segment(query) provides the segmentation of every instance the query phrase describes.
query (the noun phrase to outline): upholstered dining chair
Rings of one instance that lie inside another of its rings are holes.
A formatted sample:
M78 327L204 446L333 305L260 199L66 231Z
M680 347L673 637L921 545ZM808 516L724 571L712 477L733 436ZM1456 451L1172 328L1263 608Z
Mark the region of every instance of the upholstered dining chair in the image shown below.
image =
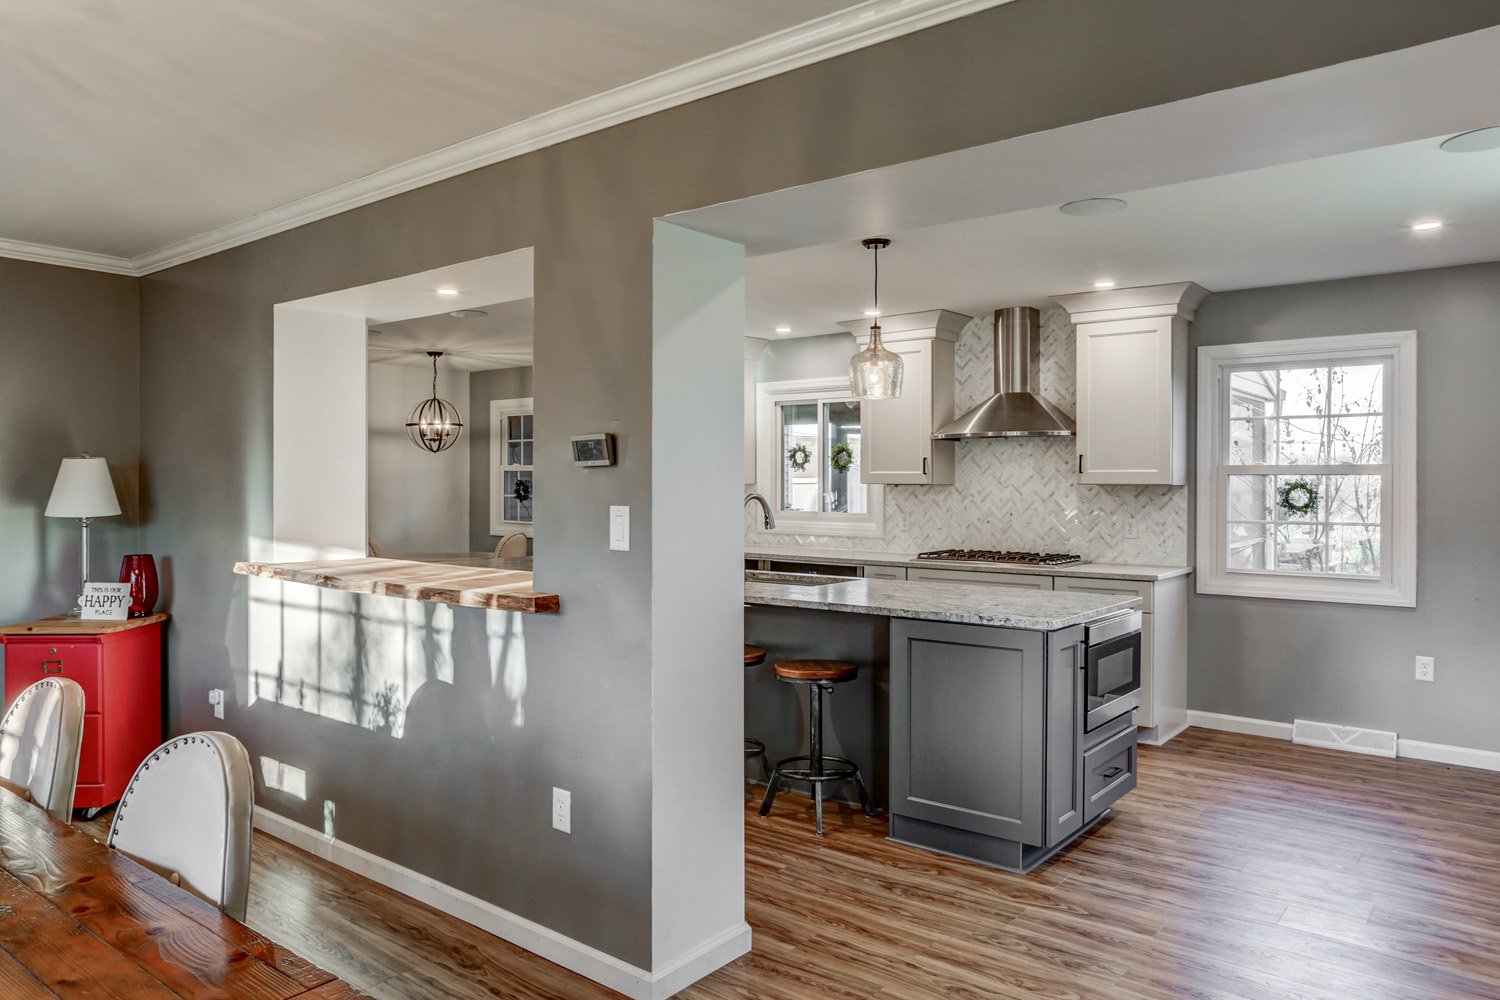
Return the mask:
M83 690L77 682L64 677L48 677L34 683L20 693L0 723L0 787L38 804L56 819L66 823L70 818L76 786L84 722L85 698Z
M247 751L235 737L223 732L197 732L178 737L158 747L141 763L125 790L108 833L107 845L212 903L234 919L244 920L250 876L253 799L253 776Z
M522 532L511 532L502 537L497 545L495 554L497 558L518 557L525 557L528 553L528 537Z

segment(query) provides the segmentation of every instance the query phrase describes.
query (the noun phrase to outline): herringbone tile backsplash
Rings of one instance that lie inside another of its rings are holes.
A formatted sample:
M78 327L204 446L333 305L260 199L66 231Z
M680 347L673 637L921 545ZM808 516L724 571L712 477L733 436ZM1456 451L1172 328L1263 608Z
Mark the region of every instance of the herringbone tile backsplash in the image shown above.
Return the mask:
M909 552L951 547L1000 548L1076 553L1092 561L1181 565L1187 561L1187 491L1180 487L1082 485L1074 474L1075 442L1072 438L1025 438L963 441L957 444L956 484L949 486L886 486L886 532L883 538L780 534L759 531L759 520L746 516L748 546L799 545L840 549ZM1076 412L1076 334L1063 309L1043 312L1041 381L1043 394L1070 413ZM957 408L961 414L991 394L993 378L993 319L984 315L965 327L956 346ZM1127 524L1134 521L1138 537L1126 538Z

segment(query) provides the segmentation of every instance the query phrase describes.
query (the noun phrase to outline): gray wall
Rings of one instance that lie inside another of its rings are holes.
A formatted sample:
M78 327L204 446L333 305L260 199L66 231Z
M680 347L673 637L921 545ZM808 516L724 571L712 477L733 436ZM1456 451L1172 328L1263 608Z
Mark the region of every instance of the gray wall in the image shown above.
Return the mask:
M1500 464L1492 455L1500 434L1500 408L1492 403L1500 360L1500 263L1211 295L1199 310L1191 332L1194 346L1413 329L1418 330L1418 608L1400 609L1193 595L1189 607L1190 704L1193 709L1287 722L1299 717L1396 731L1405 738L1500 751L1500 729L1494 716L1500 693L1494 641L1500 605ZM1436 683L1413 681L1413 657L1419 653L1437 657Z
M453 447L435 454L413 445L405 425L412 408L432 393L432 370L405 365L380 363L367 366L368 443L367 448L367 533L385 555L428 553L460 553L469 551L468 512L471 486L470 457L463 436ZM469 373L438 369L437 394L457 406L467 429L470 418Z
M500 536L491 535L489 519L490 487L490 423L489 404L492 400L526 398L533 396L533 367L472 372L469 378L469 411L466 415L469 444L469 472L468 549L473 552L493 552Z
M341 839L456 886L633 964L652 966L651 604L652 219L657 216L1228 88L1487 26L1500 18L1491 0L1454 0L1434 7L1404 1L1239 0L1020 0L977 15L535 152L149 276L142 280L142 446L156 497L144 526L145 547L173 558L177 577L171 631L170 726L175 732L220 725L244 739L251 753L296 763L308 772L309 800L268 799L277 811L321 829L325 802L337 803ZM539 441L538 585L563 594L563 613L525 621L529 681L525 728L495 732L485 714L493 691L477 613L459 612L452 690L429 700L428 741L398 740L268 703L230 706L224 723L213 721L205 692L246 672L245 590L229 569L271 526L272 304L524 247L536 247L536 389ZM620 464L610 470L576 470L568 463L568 435L617 427ZM603 556L608 505L632 506L633 551ZM553 785L573 790L573 834L556 835L549 825Z
M137 279L0 258L0 568L0 622L17 622L68 611L78 593L80 530L77 519L48 519L43 514L62 458L86 453L107 458L124 515L95 521L91 533L92 576L99 581L116 579L122 554L139 550L137 526L143 499L149 504L151 492L138 490L140 380ZM159 566L166 585L170 582L170 566Z

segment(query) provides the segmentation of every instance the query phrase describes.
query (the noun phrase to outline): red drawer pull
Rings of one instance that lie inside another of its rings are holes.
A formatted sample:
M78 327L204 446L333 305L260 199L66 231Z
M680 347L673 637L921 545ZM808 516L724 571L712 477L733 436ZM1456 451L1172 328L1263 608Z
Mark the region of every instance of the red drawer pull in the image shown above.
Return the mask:
M60 658L55 660L42 660L42 670L44 674L50 674L55 673L60 675L63 671L63 662ZM51 665L55 665L55 669L52 669Z

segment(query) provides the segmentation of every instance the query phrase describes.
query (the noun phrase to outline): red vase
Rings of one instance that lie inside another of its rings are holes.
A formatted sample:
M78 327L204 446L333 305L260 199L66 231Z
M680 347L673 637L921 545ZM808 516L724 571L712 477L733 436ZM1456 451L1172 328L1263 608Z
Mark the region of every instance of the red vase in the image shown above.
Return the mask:
M119 581L128 584L131 598L130 617L144 617L153 613L159 594L158 576L153 556L149 554L130 554L123 558L120 572Z

